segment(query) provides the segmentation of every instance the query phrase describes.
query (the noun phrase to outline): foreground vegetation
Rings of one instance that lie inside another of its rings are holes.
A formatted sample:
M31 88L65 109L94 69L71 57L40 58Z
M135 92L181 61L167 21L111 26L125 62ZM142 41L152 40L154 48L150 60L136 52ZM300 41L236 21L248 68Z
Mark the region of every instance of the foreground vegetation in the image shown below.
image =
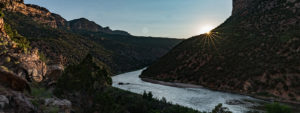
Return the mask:
M268 104L267 103L266 108L267 113L292 113L292 112L291 108L285 105L282 105L278 103L270 103L272 104Z

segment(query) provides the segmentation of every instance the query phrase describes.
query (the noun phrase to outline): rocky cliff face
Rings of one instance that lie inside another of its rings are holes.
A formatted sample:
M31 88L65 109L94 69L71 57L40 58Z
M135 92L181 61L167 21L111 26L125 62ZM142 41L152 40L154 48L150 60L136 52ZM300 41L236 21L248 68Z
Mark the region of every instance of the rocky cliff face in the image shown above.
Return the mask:
M258 97L263 97L299 103L300 97L300 86L299 82L300 78L300 56L299 52L300 36L300 12L299 8L300 2L297 0L233 0L233 15L221 25L215 29L209 34L205 34L188 39L177 46L167 54L143 72L142 77L167 81L197 84L213 89L254 95Z
M21 39L24 38L15 31L12 30L7 23L4 22L3 15L0 18L0 112L11 113L17 113L21 112L28 113L54 112L61 112L70 113L71 108L71 102L67 100L61 100L57 98L44 97L39 95L35 95L38 89L32 89L32 82L38 83L43 81L47 72L49 72L48 68L45 63L45 62L41 60L37 49L24 48L25 40L21 41L17 39ZM60 70L62 69L49 68L51 73L55 70ZM15 1L22 4L23 0ZM0 11L2 15L3 10L1 6ZM25 94L24 91L29 92ZM41 86L35 86L38 87L43 87ZM38 92L41 93L46 93L44 92ZM52 109L55 108L55 111Z
M18 47L18 43L12 41L10 37L6 34L6 32L4 28L4 23L3 18L0 18L0 29L1 29L0 33L2 34L0 44L1 42L0 57L1 58L0 65L2 69L3 70L8 71L16 74L17 76L29 81L34 81L38 82L42 81L43 77L46 73L47 72L47 68L44 62L42 62L39 58L38 51L35 49L31 50L30 49L28 53L20 52L20 48Z
M233 0L233 6L232 15L235 15L242 12L246 10L252 6L253 7L251 4L254 0Z
M0 2L5 4L6 6L5 10L7 10L13 12L17 12L23 14L27 16L33 17L33 19L43 25L49 26L53 28L68 27L68 23L65 19L60 16L56 14L54 14L50 12L45 8L35 5L28 4L24 4L23 0L1 0Z

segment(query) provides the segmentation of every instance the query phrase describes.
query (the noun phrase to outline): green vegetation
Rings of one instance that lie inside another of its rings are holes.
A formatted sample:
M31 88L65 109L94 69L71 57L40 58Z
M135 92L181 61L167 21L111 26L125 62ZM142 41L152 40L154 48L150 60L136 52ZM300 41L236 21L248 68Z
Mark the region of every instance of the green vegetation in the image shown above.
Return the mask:
M63 94L65 92L70 92L81 91L87 93L92 92L105 86L108 86L112 84L112 81L110 77L110 74L102 63L93 57L89 54L88 54L86 58L79 64L74 66L70 66L66 69L64 73L58 81L55 92L59 95L59 94Z
M39 52L39 56L41 61L45 62L49 61L48 60L46 56L43 52Z
M0 3L0 18L2 18L6 15L3 13L3 8L5 8L5 4L4 3Z
M285 105L282 105L278 103L270 103L272 104L268 104L267 103L266 108L267 113L292 113L292 112L291 108Z
M47 113L59 113L59 107L55 106L51 106L46 110L44 111Z
M144 95L142 95L144 99L152 100L153 99L153 95L152 92L148 92L148 94L145 90L143 94Z
M3 66L0 66L0 69L3 71L10 72L10 71L7 67Z
M11 60L11 58L9 57L5 57L4 61L7 63L9 63Z
M222 107L222 104L220 104L216 106L215 109L213 109L211 113L231 113L233 112L229 111L229 109L225 107Z
M8 36L15 42L16 42L18 47L26 53L27 53L30 48L31 48L30 43L27 39L28 38L24 37L18 33L15 29L12 29L10 25L6 23L5 22L4 28Z
M37 98L49 98L53 97L53 96L52 92L51 92L45 88L41 87L31 87L31 96L33 96Z

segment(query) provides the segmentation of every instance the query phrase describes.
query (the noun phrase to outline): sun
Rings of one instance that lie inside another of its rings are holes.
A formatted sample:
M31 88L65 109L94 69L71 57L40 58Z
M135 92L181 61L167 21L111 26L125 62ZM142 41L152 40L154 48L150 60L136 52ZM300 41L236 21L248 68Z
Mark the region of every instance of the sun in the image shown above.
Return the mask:
M206 26L202 26L199 31L200 34L211 34L211 30L215 28L210 25L204 25Z

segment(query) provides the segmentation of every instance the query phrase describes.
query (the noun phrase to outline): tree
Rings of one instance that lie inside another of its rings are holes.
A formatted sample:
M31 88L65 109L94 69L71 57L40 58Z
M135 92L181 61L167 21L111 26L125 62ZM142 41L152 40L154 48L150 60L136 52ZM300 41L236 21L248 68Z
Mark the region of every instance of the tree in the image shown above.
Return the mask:
M229 110L227 107L222 107L222 104L218 104L212 111L211 113L233 113L230 111Z

